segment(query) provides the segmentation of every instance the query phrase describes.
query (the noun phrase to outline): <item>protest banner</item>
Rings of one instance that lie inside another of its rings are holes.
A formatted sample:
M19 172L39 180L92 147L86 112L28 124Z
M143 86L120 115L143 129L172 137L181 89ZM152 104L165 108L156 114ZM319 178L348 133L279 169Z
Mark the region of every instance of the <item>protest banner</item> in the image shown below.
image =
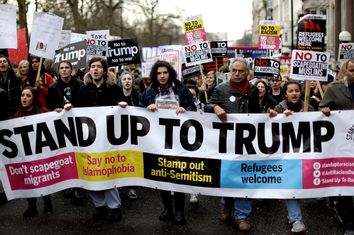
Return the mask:
M58 48L56 49L60 49L70 44L71 42L71 30L62 30L61 32Z
M96 57L101 57L106 58L107 56L107 50L110 32L109 30L95 30L93 31L86 31L87 39L86 37L87 46L86 50L87 54L87 60L89 61L91 58Z
M18 42L17 37L16 16L16 7L15 5L7 4L0 4L0 33L1 31L0 38L0 48L14 48L16 49L18 47L17 42Z
M327 81L327 76L329 64L329 60L330 54L326 52L306 51L298 50L293 50L292 54L291 71L290 78L298 80L310 80L323 81Z
M8 56L10 61L18 64L22 60L27 60L28 54L27 39L26 32L26 28L22 28L17 30L17 45L18 45L17 49L8 49Z
M211 41L210 43L212 56L213 58L218 57L226 57L227 53L227 41Z
M212 61L212 57L209 42L205 41L206 42L202 42L193 44L186 45L185 44L183 52L184 51L185 64L188 66L210 62Z
M31 31L29 53L32 55L37 56L42 58L53 59L55 55L55 51L58 47L64 20L63 18L52 14L46 13L37 13L37 11L34 15L32 28Z
M72 43L57 51L53 62L53 66L56 70L60 62L64 60L71 62L73 68L77 69L81 69L86 67L86 41L82 41L80 42Z
M190 16L185 18L183 22L184 27L184 31L186 39L186 44L194 44L198 42L206 41L207 39L202 18L202 16L200 15L196 15L194 16Z
M297 46L298 50L325 51L326 22L326 15L320 15L308 14L299 19L298 24L298 37Z
M140 52L137 40L136 38L131 38L129 39L122 39L111 41L108 42L107 57L107 59L109 66L113 66L131 64L140 64L141 60L140 59Z
M280 41L280 31L281 27L280 26L280 22L275 21L271 20L262 20L259 25L258 46L259 49L273 50L277 50L279 49Z
M188 193L195 192L207 195L256 198L308 198L341 195L354 195L354 124L353 119L354 111L333 111L329 117L325 117L321 112L298 113L288 116L281 114L271 118L266 114L228 114L228 121L224 123L219 120L215 114L191 112L176 115L175 110L162 110L151 112L144 108L134 107L121 108L115 107L75 108L63 113L51 112L8 120L0 123L0 172L3 185L9 199L24 197L37 197L73 187L80 187L90 190L97 190L134 185Z
M280 65L279 61L271 59L265 58L256 58L254 61L254 78L259 79L280 79Z
M354 59L354 43L342 43L340 44L339 45L338 58L338 62L341 62L346 61L352 59Z

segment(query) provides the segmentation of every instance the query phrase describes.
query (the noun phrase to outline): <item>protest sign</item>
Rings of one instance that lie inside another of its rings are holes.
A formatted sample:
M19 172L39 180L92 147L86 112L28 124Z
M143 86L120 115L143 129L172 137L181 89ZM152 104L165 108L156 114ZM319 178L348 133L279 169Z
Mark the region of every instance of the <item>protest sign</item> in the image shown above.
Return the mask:
M254 61L254 78L259 79L279 79L280 75L280 65L279 61L271 59L265 58L256 58Z
M71 43L71 30L62 30L61 32L58 48L56 49L60 49L66 46Z
M176 71L177 73L177 79L180 80L181 80L181 66L180 51L178 50L166 50L161 53L159 57L160 59L161 60L169 62Z
M281 114L271 118L266 114L228 114L228 123L221 122L215 114L194 112L188 112L178 115L172 110L161 109L157 112L151 112L144 108L134 107L120 108L114 107L75 108L63 113L51 112L8 120L0 123L0 174L4 188L9 199L25 197L37 197L73 187L80 187L90 190L102 190L114 187L130 186L134 185L189 193L195 191L204 195L255 198L308 198L341 195L354 195L354 173L353 120L354 111L332 111L332 114L324 119L322 112L301 112L288 116Z
M182 65L182 75L183 79L192 78L196 76L199 76L201 74L200 67L199 65L195 65L187 67L184 62Z
M226 57L227 51L227 41L211 41L210 43L212 56L213 58L218 57Z
M49 59L53 59L55 54L55 50L58 48L59 42L64 20L63 18L52 14L46 13L35 13L34 16L32 28L31 32L30 41L29 54L40 57Z
M95 30L93 31L86 31L87 39L86 37L87 46L86 50L87 54L87 60L89 60L94 57L101 57L106 58L107 56L107 50L109 37L110 33L109 30Z
M326 22L326 15L318 15L308 14L299 19L298 24L298 34L297 49L301 50L325 51Z
M187 45L184 46L184 52L185 64L188 66L210 62L212 61L212 57L209 42L205 41L206 42L203 42Z
M0 48L16 48L18 47L17 42L17 37L16 16L16 7L15 5L5 4L0 4L0 33L1 31L0 38Z
M218 69L222 67L223 65L224 67L224 63L225 61L223 59L218 59L213 57L213 61L212 62L204 63L202 65L206 74L207 73L210 71L218 71ZM226 61L226 63L227 62L229 61Z
M279 58L280 66L280 74L282 78L282 76L286 76L290 77L291 65L291 57L287 54L283 55L282 54Z
M340 44L339 44L338 61L341 62L352 59L354 59L354 43L342 43Z
M108 51L107 59L109 66L113 66L131 64L140 64L141 60L140 59L140 53L138 43L136 38L132 38L130 39L122 39L111 41L108 42L108 47L107 51Z
M74 43L82 41L86 41L87 37L87 35L86 34L74 33L72 32L70 36L70 43Z
M53 65L55 69L56 69L61 61L65 60L71 62L73 68L77 69L81 69L86 67L86 44L85 40L80 42L72 43L57 51L55 56Z
M301 50L293 50L292 55L292 62L290 78L298 80L310 80L323 81L327 81L328 66L330 54L327 52L303 51Z
M279 22L270 20L263 20L262 22L261 20L259 27L258 44L258 48L261 49L273 50L277 50L279 49L280 41L280 31L281 27Z
M194 16L190 16L185 18L183 23L184 25L184 29L186 40L186 44L194 44L198 42L206 41L207 39L202 18L202 16L200 15L196 15Z
M151 60L153 61L149 61L143 62L141 64L141 77L144 78L150 77L150 75L151 69L153 65L157 60Z
M17 45L18 45L17 49L8 49L8 53L9 59L10 61L18 64L22 60L27 60L28 54L27 41L26 28L22 28L17 30L17 38L18 42Z

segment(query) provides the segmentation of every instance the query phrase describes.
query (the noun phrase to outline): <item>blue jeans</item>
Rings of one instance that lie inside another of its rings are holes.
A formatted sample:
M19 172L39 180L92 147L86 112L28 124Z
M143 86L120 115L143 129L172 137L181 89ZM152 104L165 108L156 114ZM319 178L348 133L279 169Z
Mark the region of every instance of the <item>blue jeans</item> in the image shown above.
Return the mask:
M294 199L284 199L283 201L285 202L288 212L289 219L290 223L297 221L302 221L302 215L300 205L298 200Z
M243 219L248 217L252 211L252 200L247 198L235 198L234 201L234 210L233 215L236 220L239 219Z

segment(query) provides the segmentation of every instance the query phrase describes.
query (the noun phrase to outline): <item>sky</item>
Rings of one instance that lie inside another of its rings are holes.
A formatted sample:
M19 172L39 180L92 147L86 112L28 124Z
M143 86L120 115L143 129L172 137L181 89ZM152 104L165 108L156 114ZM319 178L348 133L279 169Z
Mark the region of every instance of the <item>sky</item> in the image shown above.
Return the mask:
M227 32L227 40L236 40L242 37L246 29L251 29L252 23L252 0L218 0L214 1L200 0L160 0L160 13L171 12L175 12L177 7L185 11L183 17L201 14L206 32Z

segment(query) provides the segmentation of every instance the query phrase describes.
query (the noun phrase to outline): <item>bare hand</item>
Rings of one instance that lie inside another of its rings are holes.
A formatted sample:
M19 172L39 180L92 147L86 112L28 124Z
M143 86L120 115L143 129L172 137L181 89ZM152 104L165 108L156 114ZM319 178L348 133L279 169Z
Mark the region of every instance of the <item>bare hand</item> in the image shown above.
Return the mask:
M177 114L184 113L186 111L183 107L179 107L176 109L176 114L179 115Z
M123 101L119 102L118 101L118 106L124 108L128 106L127 102Z
M321 108L322 113L327 116L330 116L331 112L330 108L328 107L325 107Z
M271 109L269 111L269 117L272 117L270 118L277 116L277 112L275 110Z
M64 105L64 109L67 110L69 110L74 106L70 103L68 103Z
M147 109L154 112L154 111L158 111L156 110L158 109L156 104L149 104L151 105L147 106Z
M293 111L287 109L287 111L286 109L283 113L287 116L294 114L293 113Z
M228 121L227 120L227 114L224 109L217 105L214 108L214 112L222 122Z

